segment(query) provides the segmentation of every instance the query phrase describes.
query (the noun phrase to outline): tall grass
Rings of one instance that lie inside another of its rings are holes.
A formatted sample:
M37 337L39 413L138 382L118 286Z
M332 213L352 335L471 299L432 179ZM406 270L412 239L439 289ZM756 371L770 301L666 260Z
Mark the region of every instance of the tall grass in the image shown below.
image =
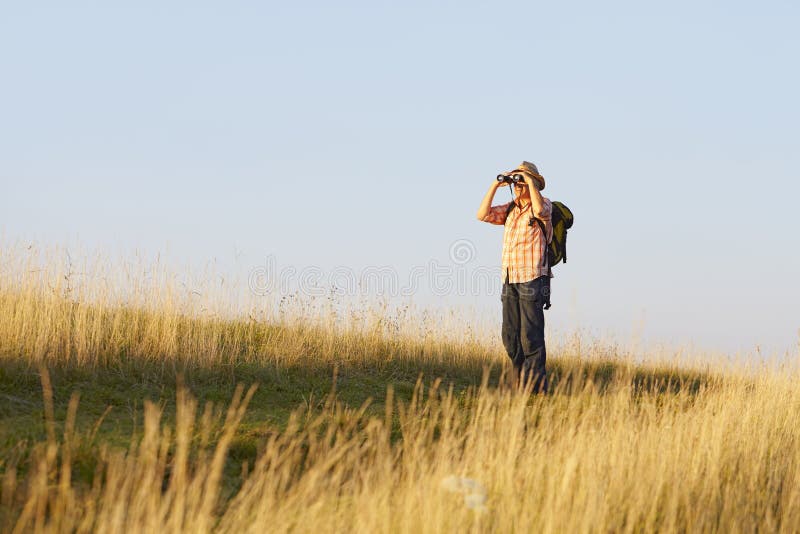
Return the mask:
M293 321L274 312L233 309L215 311L210 301L201 308L170 285L137 280L140 290L121 293L94 284L102 273L77 285L62 273L34 266L52 264L8 249L3 254L0 294L0 359L25 364L41 373L46 435L39 443L23 444L29 454L24 467L11 454L1 460L0 523L2 531L238 532L609 532L693 531L736 532L800 530L800 389L796 369L763 367L755 371L717 367L687 369L666 362L645 366L565 349L553 358L554 391L546 397L500 387L486 369L502 360L496 346L477 337L438 336L379 315L347 326L325 324L327 319ZM109 368L132 362L153 362L185 368L246 363L287 368L321 362L371 368L388 383L384 413L342 403L334 389L320 407L298 407L285 428L269 433L252 461L241 464L236 487L228 492L222 483L232 441L256 390L237 388L223 416L208 405L201 410L186 389L178 388L174 421L167 421L159 403L146 403L143 428L124 450L96 440L92 429L78 430L74 421L81 408L77 394L71 400L63 422L55 420L48 368ZM419 380L411 398L398 398L390 385L395 366L435 370L446 365L466 368L484 378L478 387L459 391L439 380ZM75 454L88 450L97 458L91 477L77 480Z
M464 329L447 328L455 320L453 314L436 314L424 309L417 314L410 305L390 308L384 300L336 302L334 298L308 298L295 294L274 298L259 298L213 283L214 273L177 274L158 263L118 263L96 255L75 266L66 250L30 250L17 246L0 249L0 355L23 355L28 361L58 365L94 366L107 365L120 359L165 362L205 366L234 361L291 365L307 359L376 365L376 348L389 346L393 358L419 360L420 352L436 360L446 357L473 364L475 353L483 353L483 362L489 362L485 331L466 324Z

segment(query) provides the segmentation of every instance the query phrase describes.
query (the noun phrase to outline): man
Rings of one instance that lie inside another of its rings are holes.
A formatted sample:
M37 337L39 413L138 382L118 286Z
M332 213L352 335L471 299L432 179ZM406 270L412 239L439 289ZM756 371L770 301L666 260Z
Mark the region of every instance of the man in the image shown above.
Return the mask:
M518 167L504 175L522 174L525 180L514 184L514 203L491 206L496 190L505 184L494 179L477 212L477 219L493 224L505 226L503 242L502 263L503 286L501 299L503 308L502 337L504 346L513 364L512 382L514 386L532 381L532 391L546 393L548 388L546 372L546 354L544 334L544 305L549 295L550 268L547 264L547 245L552 238L551 201L540 194L545 186L545 180L533 163L524 161Z

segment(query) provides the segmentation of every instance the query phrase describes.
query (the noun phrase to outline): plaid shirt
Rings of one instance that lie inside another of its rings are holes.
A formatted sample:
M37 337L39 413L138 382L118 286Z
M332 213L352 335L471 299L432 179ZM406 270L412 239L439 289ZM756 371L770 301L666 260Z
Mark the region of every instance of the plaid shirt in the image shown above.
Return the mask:
M548 271L546 251L547 244L552 240L553 229L551 220L552 206L550 199L543 198L543 210L539 219L544 223L546 237L542 235L541 225L535 221L530 227L531 205L529 201L522 210L518 202L506 218L506 213L511 202L501 205L491 207L485 221L493 224L505 226L503 242L502 263L502 274L504 282L515 283L526 282L545 275L551 275Z

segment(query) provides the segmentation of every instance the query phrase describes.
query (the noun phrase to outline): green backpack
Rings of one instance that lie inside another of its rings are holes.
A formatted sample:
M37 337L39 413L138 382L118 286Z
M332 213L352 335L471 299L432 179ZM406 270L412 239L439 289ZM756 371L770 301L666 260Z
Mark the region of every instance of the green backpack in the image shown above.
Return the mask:
M573 214L569 208L564 204L557 201L552 201L552 218L553 234L552 239L548 246L548 264L550 268L562 261L567 263L567 250L566 246L567 238L567 231L572 227L574 219ZM542 221L538 221L543 231L544 231L544 225Z

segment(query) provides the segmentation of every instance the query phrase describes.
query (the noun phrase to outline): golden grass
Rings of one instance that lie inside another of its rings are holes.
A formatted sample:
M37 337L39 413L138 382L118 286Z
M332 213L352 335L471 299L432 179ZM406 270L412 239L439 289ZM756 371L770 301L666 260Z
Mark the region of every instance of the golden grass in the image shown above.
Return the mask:
M414 325L415 336L383 317L331 327L324 315L308 326L290 326L279 315L204 305L202 312L173 286L137 282L139 290L120 295L86 281L69 287L63 271L33 268L48 263L11 248L3 250L0 295L0 358L41 366L46 438L30 446L30 463L24 474L10 457L1 459L0 529L4 532L392 532L705 532L800 531L800 389L796 370L765 367L756 370L716 367L686 370L668 362L641 367L627 361L599 360L590 351L557 353L552 364L558 375L552 395L540 396L494 387L487 373L479 389L457 392L443 382L419 382L411 399L397 400L389 387L383 415L342 404L333 393L319 410L299 408L285 429L271 434L260 447L254 462L243 465L239 485L232 495L225 494L221 481L231 443L255 390L237 388L222 422L207 405L201 413L188 391L179 388L174 423L165 422L160 404L146 403L143 433L124 450L93 442L92 433L76 431L74 421L80 406L76 396L70 401L62 431L55 426L48 367L66 366L103 368L123 361L170 362L191 367L244 362L288 368L320 361L392 371L392 365L430 367L442 364L479 370L501 358L495 344L449 332L443 342ZM89 485L73 481L74 452L89 446L98 459Z

